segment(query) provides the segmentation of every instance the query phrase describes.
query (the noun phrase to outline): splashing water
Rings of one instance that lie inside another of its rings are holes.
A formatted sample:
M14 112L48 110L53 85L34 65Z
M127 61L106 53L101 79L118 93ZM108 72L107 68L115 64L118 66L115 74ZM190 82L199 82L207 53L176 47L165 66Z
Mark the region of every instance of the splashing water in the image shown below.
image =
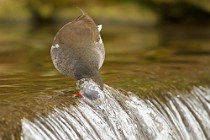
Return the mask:
M165 97L168 102L163 103L157 99L142 99L130 92L126 93L127 95L106 85L103 92L95 83L91 81L83 81L82 90L84 95L93 91L97 91L100 98L96 100L92 101L87 98L83 98L79 99L79 105L66 107L62 109L56 109L47 116L40 116L32 122L26 119L22 119L22 133L21 140L31 140L35 139L44 140L63 140L67 139L76 140L80 139L89 140L135 140L181 140L202 139L200 140L210 139L210 89L201 87L197 88L195 87L190 94L185 94L178 96L172 96Z
M104 99L104 94L102 90L100 89L99 85L96 84L92 79L88 78L84 78L80 80L78 80L77 85L78 89L80 90L80 94L85 97L89 99L89 100Z

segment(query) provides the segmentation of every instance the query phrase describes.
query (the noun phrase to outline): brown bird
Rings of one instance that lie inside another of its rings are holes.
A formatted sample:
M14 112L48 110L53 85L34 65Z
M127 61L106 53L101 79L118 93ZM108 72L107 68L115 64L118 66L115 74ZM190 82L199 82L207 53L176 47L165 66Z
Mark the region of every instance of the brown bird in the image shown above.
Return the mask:
M71 22L68 23L61 28L57 33L54 38L53 43L51 49L51 57L54 65L57 70L64 75L79 80L85 78L91 78L94 82L98 84L103 91L103 83L99 71L104 61L105 57L105 52L103 43L100 35L100 31L102 27L101 25L97 26L91 17L89 16L81 10L82 14Z

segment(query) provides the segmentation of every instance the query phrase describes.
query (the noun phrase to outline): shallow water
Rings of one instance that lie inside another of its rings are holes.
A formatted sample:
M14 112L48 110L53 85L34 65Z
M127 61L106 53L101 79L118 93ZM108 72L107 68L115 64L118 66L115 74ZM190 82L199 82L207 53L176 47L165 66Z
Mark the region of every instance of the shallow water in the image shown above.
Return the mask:
M124 27L107 25L103 25L102 33L102 37L105 44L106 52L106 59L104 65L100 71L105 83L112 87L123 89L127 91L131 91L143 99L148 97L153 98L157 98L165 103L166 99L162 97L168 91L177 91L171 94L186 94L178 91L191 91L193 86L205 86L209 87L210 81L210 39L210 27L198 27L192 26L144 28L140 27ZM75 81L62 76L56 71L51 62L50 58L49 51L53 37L56 32L60 27L32 27L26 25L22 26L1 26L0 29L0 137L10 137L12 133L14 137L20 137L21 123L22 117L31 120L39 114L46 115L56 108L62 108L74 104L78 104L77 100L73 98L71 93L75 93Z

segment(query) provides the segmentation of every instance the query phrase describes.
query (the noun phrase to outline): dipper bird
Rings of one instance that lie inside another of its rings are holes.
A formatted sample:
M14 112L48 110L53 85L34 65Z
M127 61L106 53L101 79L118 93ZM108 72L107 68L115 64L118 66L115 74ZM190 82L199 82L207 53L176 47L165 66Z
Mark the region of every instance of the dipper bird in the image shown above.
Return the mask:
M65 75L74 79L79 80L84 78L91 79L99 86L102 91L103 89L103 83L99 71L104 61L105 57L105 52L103 43L100 35L100 31L103 25L96 25L92 18L85 13L81 10L82 14L71 22L68 23L61 28L57 33L54 38L51 49L51 57L54 65L57 70L64 75Z

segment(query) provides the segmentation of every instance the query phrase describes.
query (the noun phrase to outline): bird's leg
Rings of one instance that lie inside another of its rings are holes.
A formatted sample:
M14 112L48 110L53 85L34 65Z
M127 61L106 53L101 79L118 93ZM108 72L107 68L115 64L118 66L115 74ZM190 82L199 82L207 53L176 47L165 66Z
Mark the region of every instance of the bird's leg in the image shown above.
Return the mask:
M79 93L77 93L72 96L76 97L81 98L84 97Z
M81 97L83 97L79 92L74 94L73 93L73 97L83 98ZM80 89L79 86L79 79L76 84L76 90L78 91Z

